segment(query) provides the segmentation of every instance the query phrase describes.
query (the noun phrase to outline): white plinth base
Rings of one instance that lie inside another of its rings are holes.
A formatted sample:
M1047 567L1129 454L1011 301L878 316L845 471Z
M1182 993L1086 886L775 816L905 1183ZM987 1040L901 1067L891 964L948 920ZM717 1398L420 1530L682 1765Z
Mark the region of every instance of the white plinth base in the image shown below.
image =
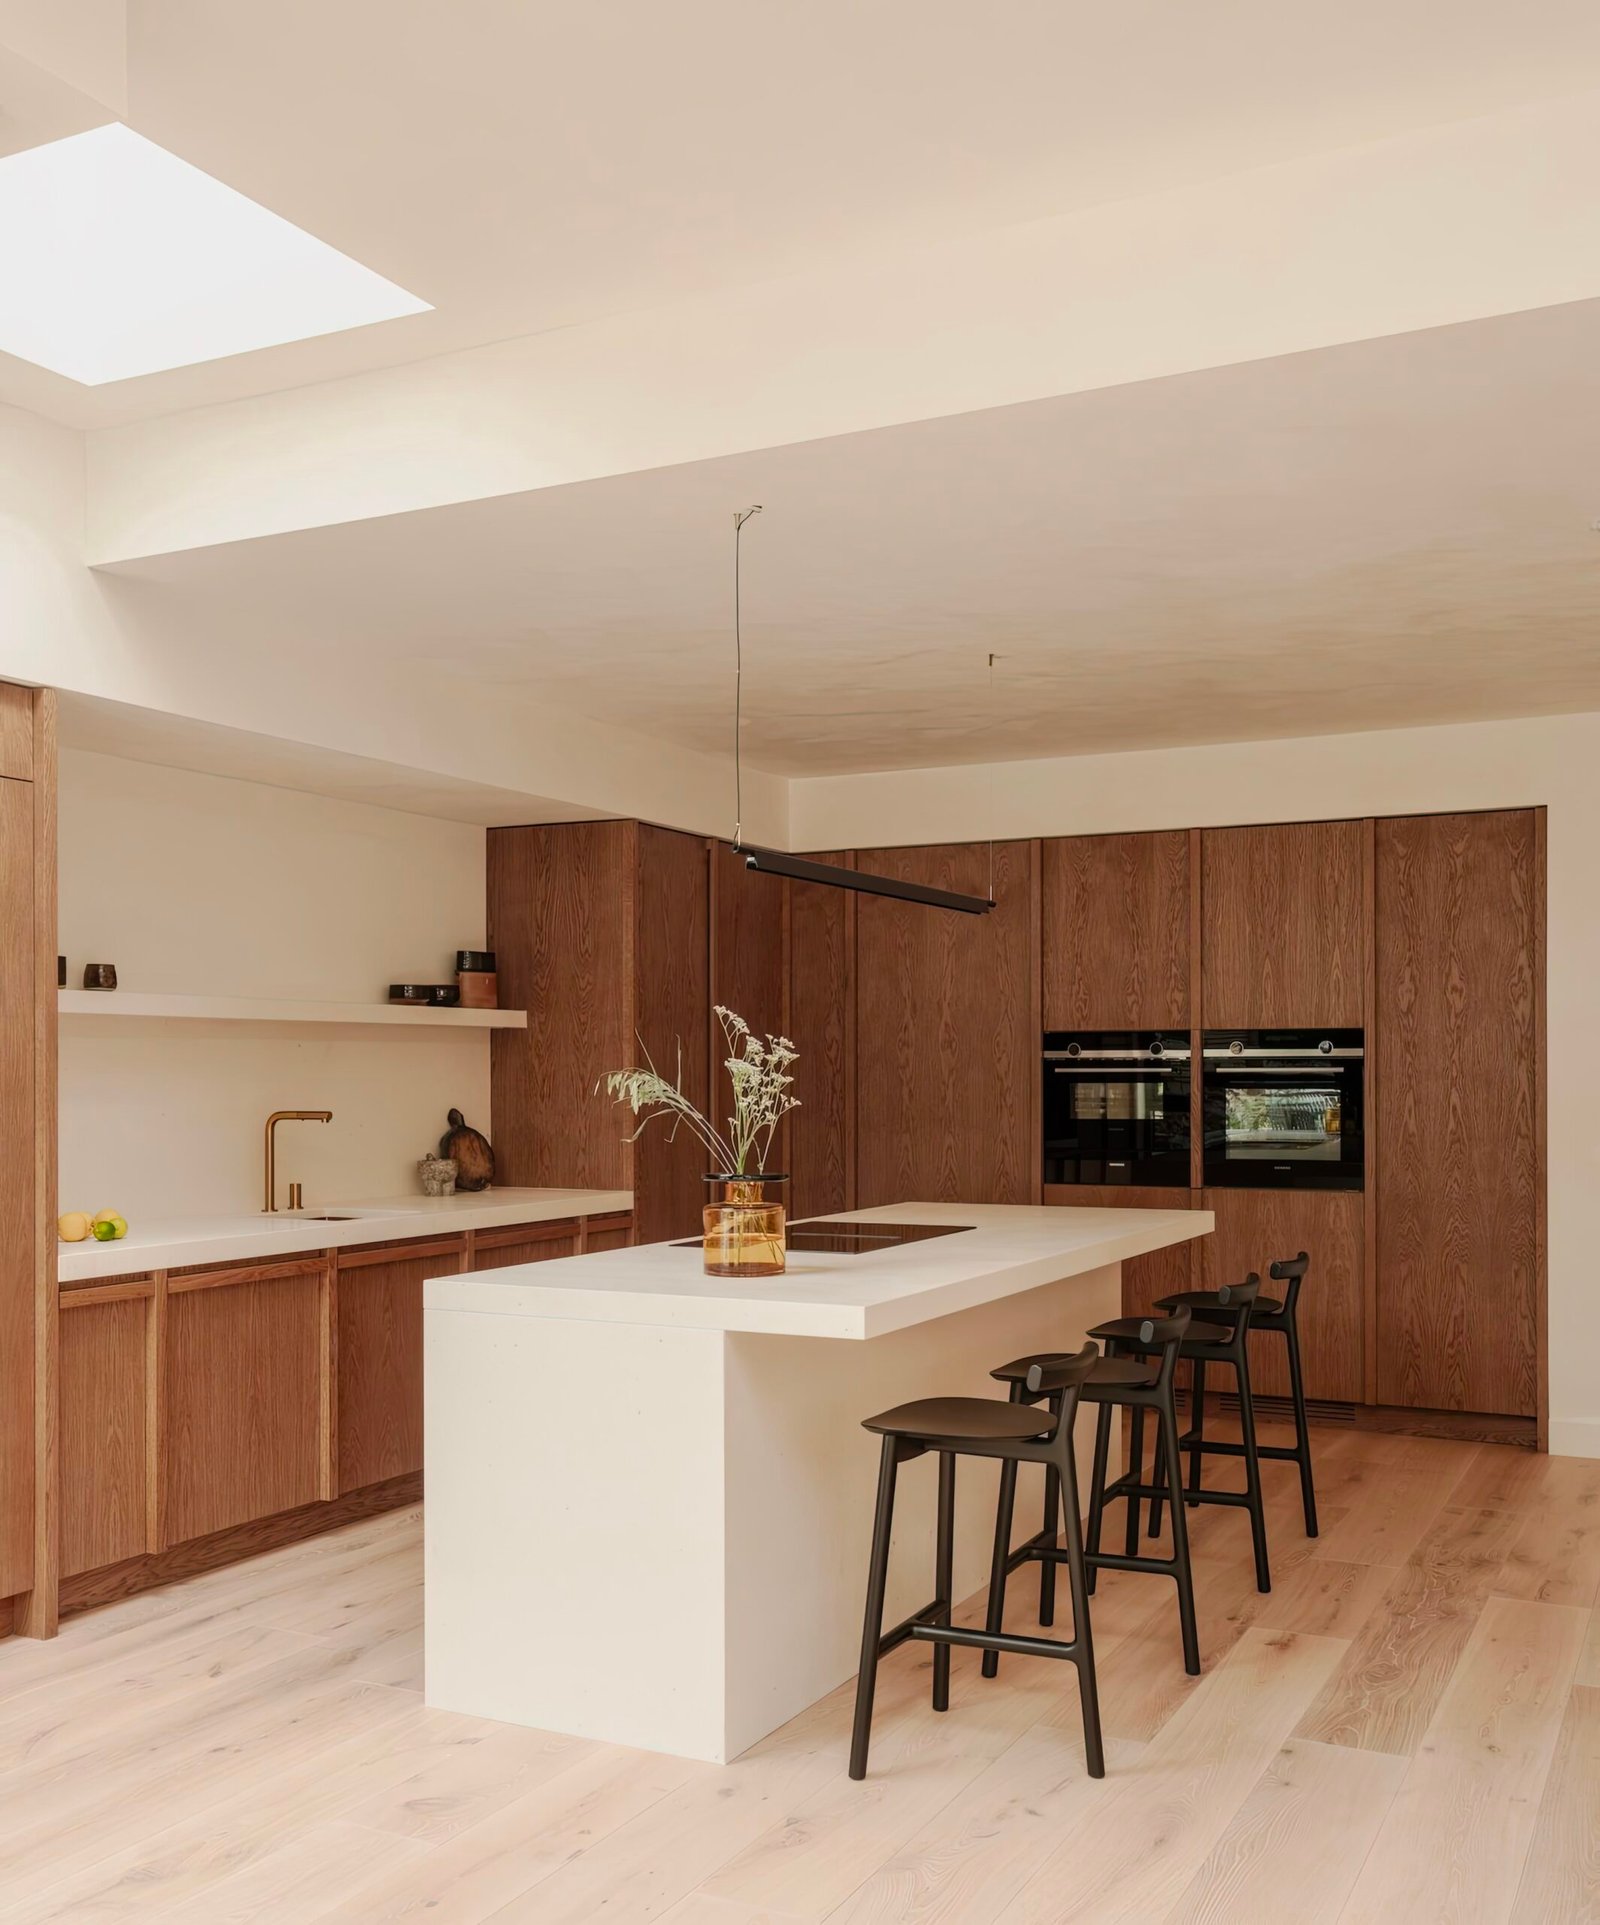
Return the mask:
M426 1687L430 1705L715 1762L726 1762L850 1677L856 1669L879 1447L861 1418L920 1395L1003 1395L987 1371L1017 1354L1076 1347L1089 1326L1120 1311L1120 1264L1115 1264L863 1342L429 1309L426 1322ZM886 1623L893 1623L931 1598L935 1460L929 1456L901 1472ZM964 1598L988 1579L997 1467L965 1458L958 1467L955 1596ZM1017 1539L1038 1530L1043 1473L1026 1467L1019 1481ZM1079 1471L1088 1478L1093 1417L1079 1418Z

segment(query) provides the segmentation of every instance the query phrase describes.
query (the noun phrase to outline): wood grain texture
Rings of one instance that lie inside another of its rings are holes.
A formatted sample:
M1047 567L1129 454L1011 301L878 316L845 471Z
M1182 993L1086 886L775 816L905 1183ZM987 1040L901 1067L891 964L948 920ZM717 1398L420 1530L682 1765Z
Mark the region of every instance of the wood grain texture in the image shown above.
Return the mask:
M757 1033L782 1033L784 1025L784 975L783 924L785 883L780 879L748 871L743 857L722 841L710 843L710 1002L736 1010ZM710 1039L713 1072L718 1069L722 1052L720 1032L713 1027Z
M64 1617L206 1573L327 1532L383 1512L417 1504L423 1485L418 1472L385 1484L369 1486L331 1501L317 1501L172 1545L161 1552L136 1557L62 1581L61 1606Z
M388 1261L337 1268L336 1407L337 1494L420 1470L423 1462L423 1282L440 1271L438 1258L399 1254Z
M146 1550L147 1484L147 1390L148 1328L154 1285L135 1295L95 1301L85 1293L66 1299L71 1308L63 1313L59 1341L60 1570L64 1577L140 1554Z
M580 1247L584 1254L615 1250L631 1246L635 1239L632 1216L623 1215L588 1219L583 1228Z
M1363 1024L1361 931L1362 825L1356 821L1294 823L1208 830L1203 833L1202 923L1203 927L1204 1025L1210 1027L1357 1026Z
M180 1292L175 1279L169 1284L164 1381L163 1517L168 1545L317 1501L321 1479L322 1265L307 1272L207 1288L192 1276Z
M856 898L847 891L812 883L788 882L788 950L786 1030L800 1052L795 1085L802 1106L790 1117L788 1145L792 1216L815 1216L855 1207L855 956ZM823 853L814 859L848 866L854 860L849 854Z
M579 1227L576 1222L563 1221L554 1223L511 1226L499 1230L479 1232L475 1240L472 1268L478 1271L577 1255L580 1248Z
M0 1445L0 1596L30 1590L35 1567L37 1307L39 1238L36 1156L35 901L34 789L28 781L0 779Z
M1123 1314L1141 1314L1152 1307L1158 1298L1191 1289L1191 1244L1184 1243L1126 1260L1122 1262ZM1189 1210L1199 1201L1188 1189L1151 1188L1134 1190L1126 1186L1053 1185L1043 1188L1043 1203L1057 1207Z
M1378 1384L1381 1403L1533 1416L1537 1405L1540 1165L1537 1115L1538 903L1534 814L1519 812L1385 819L1376 828L1377 944L1377 1030L1384 1068L1378 1091Z
M1029 1099L1040 1038L1032 1025L1031 975L1039 938L1032 843L1009 842L994 847L996 909L972 917L887 898L861 895L857 907L857 1207L916 1200L1023 1203L1032 1199L1040 1126ZM987 844L858 851L858 868L969 893L986 894L990 880Z
M1268 1276L1270 1262L1307 1250L1312 1261L1300 1294L1298 1316L1307 1396L1354 1403L1363 1397L1364 1196L1357 1192L1211 1190L1205 1191L1200 1206L1215 1213L1216 1229L1199 1243L1200 1287L1208 1290L1238 1281L1252 1269L1261 1274L1265 1296L1278 1295ZM1289 1395L1285 1342L1277 1336L1264 1335L1251 1342L1252 1390L1262 1395Z
M29 782L34 779L35 700L40 691L9 683L0 683L0 778Z
M1551 1921L1592 1921L1600 1918L1600 1691L1579 1687L1571 1692L1551 1769L1540 1801L1533 1838L1510 1925L1551 1925Z
M1188 1028L1190 1024L1189 857L1187 831L1045 839L1042 845L1042 936L1043 1028L1048 1030Z
M636 824L611 822L492 829L487 836L488 940L497 957L499 995L506 1006L528 1010L527 1029L491 1033L491 1135L497 1158L497 1180L505 1185L630 1187L633 1161L622 1120L594 1090L604 1073L634 1062L632 967Z
M683 1086L692 1103L709 1113L722 1114L731 1100L725 1076L717 1088L713 1110L709 1074L709 868L706 844L700 839L642 824L638 826L632 1020L637 1039L611 1068L638 1061L640 1045L663 1073L675 1077L681 1048ZM657 1122L634 1147L632 1183L636 1229L641 1243L698 1234L706 1199L707 1153L690 1131L680 1130L675 1139ZM628 1120L613 1111L605 1116L609 1128Z

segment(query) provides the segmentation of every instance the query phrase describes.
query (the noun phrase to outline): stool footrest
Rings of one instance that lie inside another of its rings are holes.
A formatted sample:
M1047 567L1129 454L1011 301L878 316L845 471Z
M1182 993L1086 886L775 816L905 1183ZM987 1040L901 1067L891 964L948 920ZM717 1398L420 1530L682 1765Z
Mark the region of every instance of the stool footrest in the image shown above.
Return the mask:
M880 1656L885 1655L919 1634L919 1627L948 1613L950 1606L946 1600L935 1599L880 1636L878 1648Z
M914 1640L967 1647L1003 1653L1062 1658L1081 1664L1083 1656L1081 1640L1068 1641L931 1624L919 1621L909 1634Z
M1244 1444L1233 1440L1212 1440L1189 1433L1179 1436L1180 1450L1198 1450L1202 1453L1241 1458L1245 1456ZM1257 1444L1257 1456L1262 1459L1299 1462L1303 1454L1299 1446L1292 1446Z
M1176 1578L1178 1574L1178 1563L1176 1559L1155 1558L1106 1552L1085 1551L1085 1564L1092 1569L1127 1570L1169 1575Z

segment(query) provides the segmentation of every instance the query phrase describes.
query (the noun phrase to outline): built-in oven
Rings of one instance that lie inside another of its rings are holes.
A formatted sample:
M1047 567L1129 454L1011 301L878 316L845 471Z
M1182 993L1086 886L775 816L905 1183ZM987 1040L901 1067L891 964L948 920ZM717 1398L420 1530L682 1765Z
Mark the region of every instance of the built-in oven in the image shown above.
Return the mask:
M1364 1047L1360 1028L1206 1031L1202 1042L1203 1179L1208 1187L1281 1188L1360 1190L1364 1180L1363 1086Z
M1138 1185L1189 1188L1191 1046L1188 1032L1049 1032L1043 1038L1043 1180L1046 1185Z

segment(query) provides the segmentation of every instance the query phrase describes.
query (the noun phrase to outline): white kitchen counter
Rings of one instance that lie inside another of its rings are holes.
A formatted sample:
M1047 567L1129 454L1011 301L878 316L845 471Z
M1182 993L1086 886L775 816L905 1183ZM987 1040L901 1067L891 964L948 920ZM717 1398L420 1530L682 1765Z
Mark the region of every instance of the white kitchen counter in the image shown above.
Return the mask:
M703 1276L699 1249L660 1245L431 1280L425 1285L426 1687L429 1704L715 1762L731 1758L851 1676L856 1666L878 1450L861 1419L918 1395L1004 1395L989 1369L1032 1350L1076 1350L1090 1326L1120 1311L1122 1260L1209 1233L1211 1213L913 1203L852 1213L853 1219L972 1225L959 1233L858 1255L792 1251L788 1275L742 1284ZM932 1460L902 1472L887 1622L895 1622L932 1596ZM963 1459L958 1477L956 1596L968 1595L986 1580L994 1519L996 1466ZM1017 1538L1035 1532L1039 1479L1023 1469ZM1080 1418L1079 1469L1086 1484L1088 1422Z
M373 1242L630 1211L632 1194L624 1190L495 1187L480 1193L431 1198L422 1195L315 1204L308 1211L131 1221L127 1237L113 1242L58 1243L58 1277L65 1284L198 1264L246 1262L357 1243ZM344 1217L344 1221L314 1221L322 1214Z

